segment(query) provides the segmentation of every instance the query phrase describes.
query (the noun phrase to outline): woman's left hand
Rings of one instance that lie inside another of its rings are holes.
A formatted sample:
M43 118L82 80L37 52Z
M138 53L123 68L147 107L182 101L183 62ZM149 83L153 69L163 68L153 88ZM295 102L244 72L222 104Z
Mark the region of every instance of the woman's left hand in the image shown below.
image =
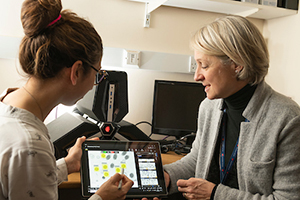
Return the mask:
M68 174L75 172L78 172L80 169L81 164L82 148L82 143L87 139L85 138L87 137L83 136L79 138L77 138L76 142L73 147L72 146L68 152L68 155L64 158L67 166L68 172ZM97 137L89 140L99 140L99 138Z
M181 179L177 181L178 190L183 193L183 195L186 199L203 200L209 200L211 196L212 191L215 186L216 185L206 180L199 178L191 178L187 180L183 180Z

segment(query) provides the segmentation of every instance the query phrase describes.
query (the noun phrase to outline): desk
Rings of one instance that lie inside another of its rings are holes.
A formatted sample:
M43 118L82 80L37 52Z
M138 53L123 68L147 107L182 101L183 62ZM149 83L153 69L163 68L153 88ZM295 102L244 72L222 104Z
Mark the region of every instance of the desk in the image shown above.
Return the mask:
M78 172L67 175L69 176L68 177L68 181L63 183L59 185L59 189L65 189L76 188L80 188L81 181L80 177L80 173ZM163 165L172 163L182 158L185 155L179 155L174 152L170 152L162 154L162 159Z

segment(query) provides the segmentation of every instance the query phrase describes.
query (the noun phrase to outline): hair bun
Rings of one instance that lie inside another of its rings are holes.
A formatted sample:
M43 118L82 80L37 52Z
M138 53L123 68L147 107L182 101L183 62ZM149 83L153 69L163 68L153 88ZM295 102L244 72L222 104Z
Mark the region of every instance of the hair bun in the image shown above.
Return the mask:
M25 0L22 5L21 14L21 20L25 35L29 37L34 37L41 33L42 31L46 29L48 24L50 23L58 17L62 9L62 7L61 0Z

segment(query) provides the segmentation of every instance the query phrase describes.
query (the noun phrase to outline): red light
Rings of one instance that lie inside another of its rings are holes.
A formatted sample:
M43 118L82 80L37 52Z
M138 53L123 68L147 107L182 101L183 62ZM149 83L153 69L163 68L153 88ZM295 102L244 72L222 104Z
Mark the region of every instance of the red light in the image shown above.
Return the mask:
M110 128L111 127L107 126L106 125L105 130L108 134L110 132Z

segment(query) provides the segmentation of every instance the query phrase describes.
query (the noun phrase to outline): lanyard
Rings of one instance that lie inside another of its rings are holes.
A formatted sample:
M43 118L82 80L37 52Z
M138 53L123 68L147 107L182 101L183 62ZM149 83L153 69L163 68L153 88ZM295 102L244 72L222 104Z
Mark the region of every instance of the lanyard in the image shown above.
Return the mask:
M226 168L225 167L225 151L226 145L225 140L227 124L227 116L226 109L224 109L224 113L222 123L222 135L221 146L220 165L220 182L224 184L229 173L232 168L233 165L237 156L238 149L239 137L237 140L234 149L232 153L229 161ZM245 119L245 122L249 122L249 120Z

